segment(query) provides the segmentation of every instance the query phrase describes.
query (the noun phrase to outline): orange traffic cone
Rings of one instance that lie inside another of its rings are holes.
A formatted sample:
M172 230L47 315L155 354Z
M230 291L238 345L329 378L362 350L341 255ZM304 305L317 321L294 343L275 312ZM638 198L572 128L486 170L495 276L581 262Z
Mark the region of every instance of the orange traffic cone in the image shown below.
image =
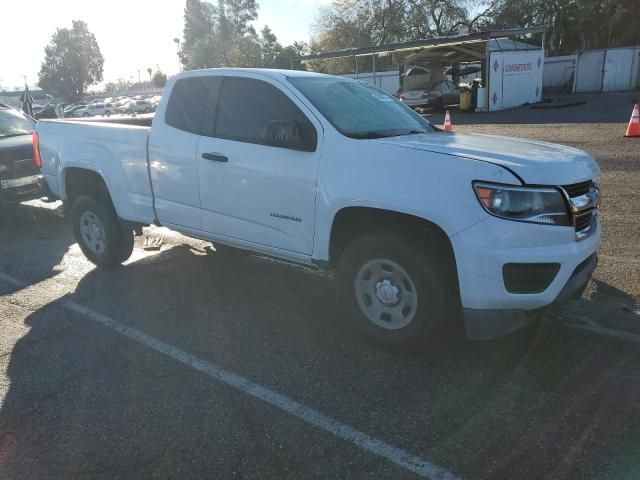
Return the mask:
M453 132L453 128L451 123L450 114L449 110L446 110L446 113L443 127L444 131L451 132Z
M634 107L631 118L630 120L624 137L640 137L640 108L639 104L635 104Z

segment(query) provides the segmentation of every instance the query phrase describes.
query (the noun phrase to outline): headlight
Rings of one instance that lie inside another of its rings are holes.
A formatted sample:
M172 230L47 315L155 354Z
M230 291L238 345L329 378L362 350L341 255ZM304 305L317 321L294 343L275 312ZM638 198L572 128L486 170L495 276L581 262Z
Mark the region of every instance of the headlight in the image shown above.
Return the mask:
M542 187L534 188L520 187L480 182L474 182L473 187L478 199L487 212L498 217L513 220L544 224L568 226L572 224L566 203L561 192L555 189Z

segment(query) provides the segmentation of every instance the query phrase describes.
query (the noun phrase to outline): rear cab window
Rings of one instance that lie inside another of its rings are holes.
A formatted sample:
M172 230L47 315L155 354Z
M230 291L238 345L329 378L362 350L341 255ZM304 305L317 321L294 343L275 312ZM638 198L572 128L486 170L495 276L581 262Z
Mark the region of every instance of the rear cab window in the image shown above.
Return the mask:
M183 131L199 135L203 133L203 127L208 105L217 103L217 96L222 79L221 77L211 76L196 77L184 78L177 81L172 90L171 95L168 101L165 117L165 123L170 126Z

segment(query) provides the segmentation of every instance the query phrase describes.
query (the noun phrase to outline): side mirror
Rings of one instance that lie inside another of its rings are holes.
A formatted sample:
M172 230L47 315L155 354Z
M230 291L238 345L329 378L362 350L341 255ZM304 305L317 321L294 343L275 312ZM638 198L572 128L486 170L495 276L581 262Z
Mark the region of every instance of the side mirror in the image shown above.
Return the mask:
M264 143L267 145L278 147L304 151L315 151L317 142L317 134L315 129L312 124L305 122L306 123L273 120L266 127L263 137Z

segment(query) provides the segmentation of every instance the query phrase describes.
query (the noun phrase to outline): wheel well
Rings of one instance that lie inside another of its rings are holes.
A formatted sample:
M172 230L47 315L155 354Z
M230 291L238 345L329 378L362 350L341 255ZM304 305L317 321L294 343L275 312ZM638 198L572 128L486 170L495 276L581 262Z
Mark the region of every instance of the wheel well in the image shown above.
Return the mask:
M428 250L438 252L434 258L437 262L441 272L458 284L456 262L452 246L446 233L436 224L416 216L381 209L360 207L349 207L339 211L335 216L331 233L329 254L330 264L335 267L347 245L357 237L381 231L392 232L406 236L424 245Z
M111 203L111 198L107 187L102 177L97 173L93 171L74 167L65 170L65 186L66 200L68 204L72 204L75 199L82 195L86 195L94 197L101 196L106 196Z

